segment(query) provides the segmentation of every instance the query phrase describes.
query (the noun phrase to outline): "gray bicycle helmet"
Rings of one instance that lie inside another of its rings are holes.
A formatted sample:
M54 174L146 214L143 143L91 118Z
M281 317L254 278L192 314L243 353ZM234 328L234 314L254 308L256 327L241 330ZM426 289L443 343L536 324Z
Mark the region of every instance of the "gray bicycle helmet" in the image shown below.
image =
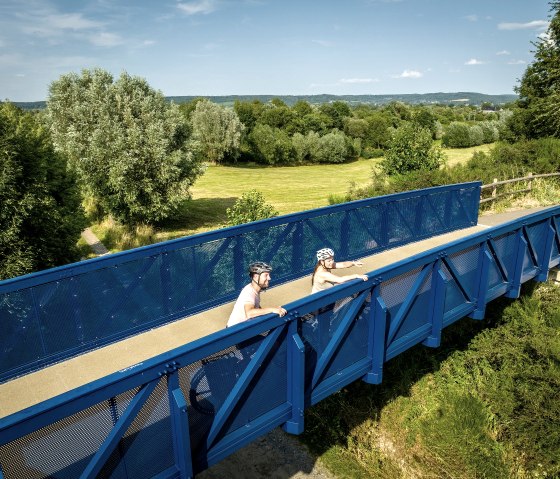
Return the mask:
M270 272L272 271L272 267L268 264L264 262L254 262L249 265L248 272L250 276L253 274L260 274L264 272Z

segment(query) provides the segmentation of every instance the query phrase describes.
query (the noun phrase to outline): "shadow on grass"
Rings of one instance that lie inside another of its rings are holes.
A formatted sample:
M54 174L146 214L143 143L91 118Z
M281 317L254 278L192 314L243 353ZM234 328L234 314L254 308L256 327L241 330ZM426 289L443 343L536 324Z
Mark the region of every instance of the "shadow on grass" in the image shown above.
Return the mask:
M169 233L173 234L174 231L178 231L177 236L181 236L185 230L206 230L219 228L227 223L227 218L226 209L232 207L237 199L236 197L227 197L225 198L202 198L187 200L182 203L173 217L163 221L157 225L160 230Z

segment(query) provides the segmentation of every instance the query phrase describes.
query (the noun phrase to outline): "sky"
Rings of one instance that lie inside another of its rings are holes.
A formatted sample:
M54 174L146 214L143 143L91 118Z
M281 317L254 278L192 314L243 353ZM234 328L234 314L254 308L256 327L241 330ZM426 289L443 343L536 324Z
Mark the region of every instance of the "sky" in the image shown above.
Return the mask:
M50 83L64 74L95 68L107 70L117 79L122 72L145 78L152 87L167 96L361 94L393 94L467 91L489 94L511 94L534 56L532 43L545 34L550 17L548 1L538 0L147 0L0 0L0 98L12 101L46 101Z

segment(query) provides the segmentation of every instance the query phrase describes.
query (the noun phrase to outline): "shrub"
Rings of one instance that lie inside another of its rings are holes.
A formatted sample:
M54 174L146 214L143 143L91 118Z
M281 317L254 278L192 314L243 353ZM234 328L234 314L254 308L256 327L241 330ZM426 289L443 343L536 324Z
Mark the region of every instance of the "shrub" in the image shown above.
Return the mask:
M428 170L435 170L444 162L445 158L440 148L433 145L432 135L430 131L413 124L405 124L396 130L384 158L381 163L381 167L384 172L388 174L402 174L410 171L423 169Z
M250 141L255 152L255 157L259 162L272 165L277 164L292 164L296 159L296 153L291 139L286 132L278 128L274 128L268 125L258 123L250 134Z
M482 128L478 125L471 125L473 126L469 126L469 132L470 146L478 146L484 143L484 133Z
M442 145L446 147L453 148L463 148L471 146L471 140L469 132L469 127L467 124L458 122L452 122L446 129L442 137Z
M320 137L316 145L311 154L313 160L318 163L341 163L348 159L353 152L349 147L346 135L342 132L335 129L332 132Z
M232 208L227 208L226 212L230 225L237 225L259 220L270 218L278 215L278 211L276 211L272 205L266 203L263 194L257 190L254 189L247 192L243 193L241 197L237 199Z

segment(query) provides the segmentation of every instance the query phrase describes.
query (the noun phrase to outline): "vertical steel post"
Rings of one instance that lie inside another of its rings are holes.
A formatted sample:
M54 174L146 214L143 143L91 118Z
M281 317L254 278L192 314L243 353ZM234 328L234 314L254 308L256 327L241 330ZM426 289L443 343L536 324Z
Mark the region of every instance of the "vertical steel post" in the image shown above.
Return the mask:
M362 377L363 381L370 384L380 384L382 381L383 367L385 360L386 345L387 325L387 308L380 294L381 287L381 283L375 285L371 292L371 303L369 319L368 352L368 356L371 360L371 369L367 374Z
M344 211L344 216L340 224L340 257L345 258L349 255L350 230L349 210Z
M161 255L160 273L161 287L161 294L163 309L165 315L169 315L171 310L171 299L172 295L171 288L171 278L169 256L169 252L163 252Z
M441 268L441 259L438 259L434 264L432 273L431 290L430 306L432 329L430 334L423 342L423 344L429 347L439 347L441 343L441 332L443 328L443 321L446 293L446 289L448 281Z
M293 235L292 242L292 271L300 272L304 270L303 245L303 221L299 220L296 224Z
M293 434L301 434L304 429L304 423L305 363L305 348L297 330L298 320L297 318L290 323L287 338L287 376L288 398L292 405L292 414L290 419L283 424L284 431Z
M546 222L548 223L547 232L544 249L542 260L540 266L539 264L540 272L535 279L538 281L543 282L548 279L548 274L550 266L550 261L553 247L554 239L555 241L556 232L551 223L551 218Z
M521 227L517 233L516 258L512 281L510 287L504 296L514 299L520 297L521 281L523 270L525 256L527 252L528 244L523 234L523 227Z
M238 235L235 240L235 244L233 252L234 254L234 282L236 290L242 289L246 281L246 265L244 264L243 243L243 235Z
M179 384L178 370L174 370L168 377L168 393L170 408L173 448L175 463L180 475L180 479L190 479L194 476L193 471L190 440L187 403Z
M487 243L485 240L481 247L478 266L479 276L479 284L476 296L476 308L469 316L470 318L479 320L484 319L486 304L486 297L489 281L490 266L493 259L491 253L489 252Z

